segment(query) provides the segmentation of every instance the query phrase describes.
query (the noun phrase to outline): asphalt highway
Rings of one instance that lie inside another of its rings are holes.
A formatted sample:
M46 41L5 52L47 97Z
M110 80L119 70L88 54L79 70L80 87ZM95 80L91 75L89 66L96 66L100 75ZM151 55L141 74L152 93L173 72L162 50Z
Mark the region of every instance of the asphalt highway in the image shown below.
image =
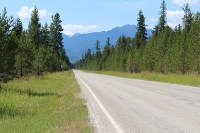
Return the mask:
M90 118L90 122L92 123L95 133L200 133L200 88L164 83L147 81L131 79L122 78L98 74L90 73L86 73L78 70L74 70L75 75L78 82L82 90L82 94L87 101L87 105L89 110Z

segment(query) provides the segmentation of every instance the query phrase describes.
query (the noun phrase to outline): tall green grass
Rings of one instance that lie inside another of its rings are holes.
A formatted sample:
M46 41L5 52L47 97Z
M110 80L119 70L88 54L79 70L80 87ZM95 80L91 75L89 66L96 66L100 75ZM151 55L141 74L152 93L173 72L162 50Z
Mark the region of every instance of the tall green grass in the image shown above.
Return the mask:
M9 133L13 132L18 133L37 133L47 133L51 132L53 133L57 132L82 133L88 133L92 131L88 122L88 113L86 105L84 105L85 101L77 96L80 91L79 86L76 81L73 73L71 71L70 78L68 72L64 72L62 73L55 73L46 75L42 77L31 77L23 79L18 80L14 80L7 83L2 83L0 89L0 133Z
M110 75L115 76L127 78L139 79L146 80L162 82L172 83L177 84L188 85L193 86L200 87L200 76L196 74L189 74L185 75L179 74L168 74L154 73L147 72L135 73L116 72L112 71L89 71L92 72L102 74Z

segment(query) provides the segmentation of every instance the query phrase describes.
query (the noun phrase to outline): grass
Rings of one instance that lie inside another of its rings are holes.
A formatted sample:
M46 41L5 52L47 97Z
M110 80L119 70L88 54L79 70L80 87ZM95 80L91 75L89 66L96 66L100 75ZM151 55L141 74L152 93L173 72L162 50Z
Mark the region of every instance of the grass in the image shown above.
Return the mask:
M48 133L52 132L53 133L57 132L60 133L64 132L75 133L90 133L91 129L88 120L88 113L86 105L84 105L85 102L86 101L78 97L78 93L80 93L80 89L78 84L76 81L73 73L69 76L68 72L48 74L42 77L31 77L23 79L18 80L14 80L7 83L2 83L0 87L0 133L11 133L9 132L21 133L25 132L26 133Z
M86 71L89 72L94 72L94 73L110 75L115 76L127 78L138 79L153 81L163 82L177 84L188 85L193 86L200 87L200 76L196 74L189 74L185 75L179 74L169 74L167 75L159 73L152 73L148 72L134 73L117 72L111 71Z

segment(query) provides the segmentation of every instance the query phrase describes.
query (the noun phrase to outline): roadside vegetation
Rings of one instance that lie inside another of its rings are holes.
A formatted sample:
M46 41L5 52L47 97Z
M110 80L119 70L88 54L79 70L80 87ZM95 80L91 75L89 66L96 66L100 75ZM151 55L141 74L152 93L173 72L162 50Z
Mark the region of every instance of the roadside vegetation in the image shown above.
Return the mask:
M113 71L84 71L87 72L91 72L99 74L104 74L114 76L126 78L137 79L139 79L153 81L163 82L177 84L187 85L191 86L200 87L200 75L195 74L197 73L184 75L180 74L168 74L154 73L156 72L152 73L148 72L134 73L121 72Z
M70 62L63 45L63 40L62 33L63 29L61 25L62 20L58 12L52 16L52 22L48 25L46 22L44 26L40 22L39 12L36 6L35 6L31 14L31 17L29 22L28 29L24 29L21 20L18 18L14 18L8 15L6 8L4 8L0 14L0 73L0 83L2 79L7 80L8 75L10 78L21 77L34 74L40 76L47 72L55 72L63 70L68 70L70 67Z
M132 73L137 73L133 75L142 75L146 72L152 73L162 80L164 80L159 76L163 74L170 74L184 75L182 80L190 74L196 73L200 73L200 12L193 13L188 3L183 5L182 9L184 13L182 24L177 25L173 30L167 23L167 7L165 1L166 0L162 0L159 13L158 22L155 26L152 32L152 36L147 36L145 20L145 16L141 10L140 10L138 14L137 25L137 30L136 34L131 37L127 37L124 35L120 36L115 44L110 44L110 39L109 37L103 42L96 41L96 51L92 52L90 49L84 54L80 60L75 63L76 69L88 70L103 71L114 71ZM100 47L101 43L105 43L106 44L104 48ZM174 76L178 78L176 75L172 75ZM179 82L178 80L173 82ZM186 82L191 82L189 81L183 81Z
M8 82L9 83L1 83L0 90L0 133L8 133L13 132L18 133L27 132L31 133L35 132L40 133L47 133L51 132L53 133L57 132L59 133L63 132L74 133L90 133L91 129L88 120L88 113L86 105L84 105L85 101L78 96L80 89L78 84L75 79L73 72L69 73L70 72L59 72L55 73L49 74L39 77L33 76L20 79L16 79Z

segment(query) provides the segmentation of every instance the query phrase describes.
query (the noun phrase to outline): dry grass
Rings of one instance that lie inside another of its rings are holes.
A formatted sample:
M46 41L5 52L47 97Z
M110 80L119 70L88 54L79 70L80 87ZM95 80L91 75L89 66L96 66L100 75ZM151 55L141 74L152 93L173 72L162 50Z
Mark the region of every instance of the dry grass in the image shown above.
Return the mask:
M196 74L189 74L185 75L179 74L167 74L167 75L159 73L142 72L140 73L126 73L122 72L106 71L89 71L87 72L92 72L96 73L109 75L121 77L128 78L138 79L154 81L163 82L178 84L187 85L193 86L200 87L200 76Z

